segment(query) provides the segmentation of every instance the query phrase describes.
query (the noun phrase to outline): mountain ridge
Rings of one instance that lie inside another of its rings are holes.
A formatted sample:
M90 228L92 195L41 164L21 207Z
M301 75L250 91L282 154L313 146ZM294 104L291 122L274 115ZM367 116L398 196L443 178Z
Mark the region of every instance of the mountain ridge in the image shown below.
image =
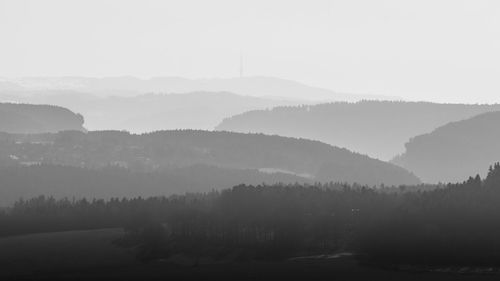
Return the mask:
M238 94L260 97L269 96L314 101L332 101L341 100L354 101L364 99L384 99L397 100L403 98L390 96L353 94L340 93L324 88L312 86L292 80L266 76L249 76L230 78L211 78L195 79L170 76L154 77L147 79L143 79L131 76L101 77L103 78L74 76L65 76L63 77L24 77L13 79L3 78L3 81L28 90L74 90L103 95L133 95L151 92L184 93L198 91L226 91Z

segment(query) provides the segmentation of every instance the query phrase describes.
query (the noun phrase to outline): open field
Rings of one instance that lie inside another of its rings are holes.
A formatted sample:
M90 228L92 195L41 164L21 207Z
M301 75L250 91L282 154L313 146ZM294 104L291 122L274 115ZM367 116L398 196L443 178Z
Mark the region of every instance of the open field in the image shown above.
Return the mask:
M55 272L71 272L81 270L130 266L136 262L133 254L130 250L114 246L111 242L123 233L121 229L101 229L99 230L75 231L34 234L1 238L0 239L0 281L13 276L30 278L33 276L41 276Z
M374 267L360 266L353 257L347 256L335 259L320 259L316 260L300 259L295 261L273 262L225 262L201 263L197 266L187 263L182 264L163 261L143 263L136 260L134 256L133 250L114 246L111 242L123 233L120 229L103 229L97 230L34 234L30 235L0 238L0 280L163 280L167 279L176 280L498 280L498 275L467 275L447 273L418 273L386 270Z

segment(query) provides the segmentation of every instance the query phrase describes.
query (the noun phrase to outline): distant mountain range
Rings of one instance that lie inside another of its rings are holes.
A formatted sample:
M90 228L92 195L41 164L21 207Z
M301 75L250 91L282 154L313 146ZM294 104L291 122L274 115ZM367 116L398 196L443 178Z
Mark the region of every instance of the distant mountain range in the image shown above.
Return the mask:
M33 77L10 79L0 77L0 101L58 105L82 114L85 118L85 127L90 130L126 130L137 133L159 130L192 129L211 130L227 117L254 110L262 110L280 106L311 104L328 101L355 101L363 99L398 99L393 97L344 94L321 88L313 87L294 81L270 77L250 77L219 79L190 79L175 77L161 77L146 79L125 76L121 77L96 78L78 77Z
M471 175L480 174L484 179L485 172L490 164L500 161L500 112L490 112L475 116L469 119L450 123L440 127L429 133L417 136L410 139L406 145L406 151L401 155L393 159L393 162L412 171L417 175L425 182L431 183L442 182L459 182L465 180L466 175Z
M74 113L67 109L58 106L6 103L0 103L0 132L17 133L33 133L56 132L66 130L85 130L83 126L84 120L82 116Z
M191 79L176 77L159 77L148 79L143 79L127 76L120 77L93 78L85 77L29 77L12 79L0 78L0 92L4 91L21 90L29 91L50 90L71 90L103 96L133 96L148 93L184 93L205 91L214 92L229 92L241 95L260 97L272 97L280 99L290 99L304 101L355 101L365 99L401 99L397 97L368 95L359 95L339 93L326 89L306 85L295 81L271 77L256 76L252 77L205 79Z
M116 131L88 132L67 131L53 134L23 135L0 134L0 149L2 157L0 164L5 166L20 165L28 166L42 164L61 165L97 169L113 166L121 167L137 172L158 172L201 165L211 166L226 169L250 169L269 174L276 173L287 174L306 179L325 182L329 181L378 185L383 183L387 185L414 184L419 182L418 178L398 166L377 160L316 141L258 134L249 134L185 130L183 131L164 131L139 135Z
M388 160L404 151L404 144L410 137L429 132L438 127L453 121L465 119L484 112L500 110L500 105L439 104L426 102L359 101L355 103L339 102L314 105L290 106L277 107L270 110L258 110L246 112L226 119L217 126L216 130L226 131L262 133L293 137L299 137L321 141L336 146L342 147L383 160Z

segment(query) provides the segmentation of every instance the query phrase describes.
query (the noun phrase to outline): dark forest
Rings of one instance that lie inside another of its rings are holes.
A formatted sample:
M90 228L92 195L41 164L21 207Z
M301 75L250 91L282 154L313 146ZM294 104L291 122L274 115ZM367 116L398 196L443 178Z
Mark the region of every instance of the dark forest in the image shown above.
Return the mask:
M163 258L180 253L199 258L206 257L217 259L280 259L345 251L354 253L362 260L375 262L423 264L428 265L465 265L500 266L500 245L497 238L500 232L497 222L500 218L500 164L496 163L489 170L487 177L483 181L479 176L471 177L462 183L437 186L405 186L374 189L366 186L343 184L313 184L309 185L291 184L259 185L255 186L241 185L226 190L166 197L97 199L66 199L57 200L44 196L18 201L11 207L3 210L0 217L0 235L5 236L31 233L119 227L124 229L126 234L115 242L122 247L139 246L137 256L144 260Z

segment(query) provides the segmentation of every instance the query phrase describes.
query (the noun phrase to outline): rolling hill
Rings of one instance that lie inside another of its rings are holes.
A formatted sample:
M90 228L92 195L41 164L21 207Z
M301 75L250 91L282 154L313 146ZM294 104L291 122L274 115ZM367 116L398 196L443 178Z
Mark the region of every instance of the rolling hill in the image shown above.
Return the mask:
M62 107L47 105L18 104L14 103L0 103L0 131L11 133L33 133L56 132L66 130L85 130L83 126L84 120L82 116L74 113L67 109Z
M45 90L43 91L11 92L0 93L0 99L21 102L26 102L38 104L51 104L65 107L76 112L79 112L85 116L85 127L90 130L125 130L138 133L160 130L183 129L196 129L211 130L226 117L251 110L271 108L276 106L291 105L298 105L299 101L287 99L264 98L238 95L227 92L194 92L179 94L144 94L133 96L116 96L102 97L83 92L68 90Z
M387 160L404 151L404 144L409 138L432 130L449 122L465 119L484 112L500 110L500 105L439 104L426 102L361 101L354 103L341 102L313 105L278 107L268 110L261 110L251 111L228 118L216 127L216 130L224 131L262 133L293 137L299 137L317 140L336 146L341 147L379 159Z
M422 181L431 183L440 182L457 182L465 180L464 175L472 175L479 174L484 178L487 167L493 163L500 161L500 112L490 112L475 116L469 119L449 123L436 129L430 133L424 134L411 138L406 144L406 151L401 155L393 159L392 162L412 171L421 178Z
M398 166L361 155L316 141L259 134L248 134L221 132L183 130L181 131L161 131L140 135L117 131L108 131L84 132L70 131L51 134L27 135L0 134L0 153L4 161L0 162L3 166L22 165L27 166L41 164L61 165L97 169L116 166L128 169L134 172L159 172L202 165L233 170L257 170L261 173L272 174L286 174L307 180L344 182L377 185L383 183L387 185L414 184L419 182L418 178Z
M357 101L363 99L395 99L394 97L346 94L311 86L291 80L263 76L216 79L191 79L176 77L159 77L146 79L125 76L100 78L82 77L29 77L14 79L0 78L0 100L14 102L58 105L83 114L86 122L85 127L90 130L124 130L140 133L156 130L189 129L211 130L225 118L253 110L261 110L278 106L291 106L330 101Z
M273 97L283 99L288 99L318 101L355 101L365 99L398 99L394 97L369 95L359 95L339 93L326 89L307 85L296 81L272 77L260 76L253 76L233 78L192 79L177 77L156 77L149 79L142 79L130 76L96 78L90 77L68 76L64 77L28 77L13 79L4 78L0 80L5 85L4 89L23 89L27 91L40 90L71 90L103 96L133 96L148 93L184 93L204 91L215 92L231 92L237 94L258 97ZM0 91L3 89L0 84Z
M10 206L21 198L33 198L39 196L51 196L55 198L85 198L89 199L98 198L108 199L113 198L126 198L156 196L169 196L175 194L182 194L190 192L209 192L213 190L227 189L243 183L256 185L264 183L290 183L309 184L313 182L309 179L285 173L265 173L255 169L239 169L223 168L206 165L195 165L187 167L176 167L154 172L139 172L117 167L108 167L97 169L92 169L70 166L44 165L14 166L0 168L0 177L2 181L0 185L0 206Z

